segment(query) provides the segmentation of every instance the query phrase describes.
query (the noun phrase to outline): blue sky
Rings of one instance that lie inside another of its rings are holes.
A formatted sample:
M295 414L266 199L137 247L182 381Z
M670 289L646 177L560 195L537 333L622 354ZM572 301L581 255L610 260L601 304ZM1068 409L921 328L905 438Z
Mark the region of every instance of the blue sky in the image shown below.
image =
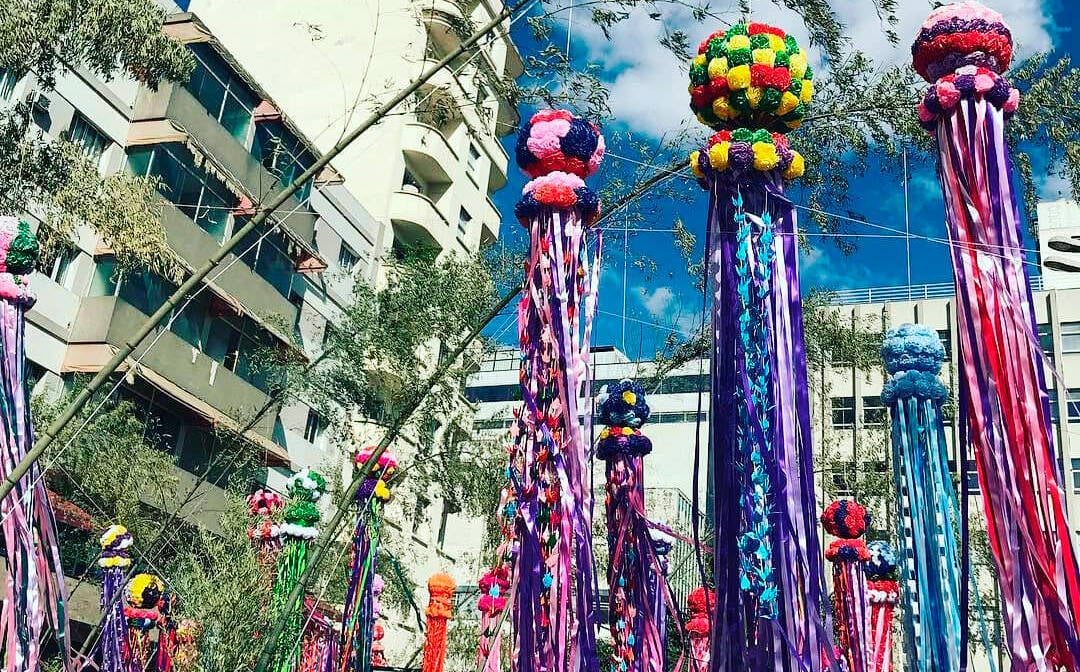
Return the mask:
M951 282L952 272L947 246L925 238L945 238L941 196L931 156L911 156L908 204L911 238L905 241L904 197L902 180L876 171L852 183L849 202L838 214L868 221L872 226L840 221L858 249L845 256L829 237L821 237L805 212L800 212L800 222L806 226L813 246L800 257L802 288L844 289L906 285L909 259L912 284ZM587 62L601 63L614 119L605 126L608 135L631 132L639 139L656 139L684 124L704 139L708 131L689 117L684 73L677 61L656 42L665 29L677 27L687 32L693 45L714 29L712 23L696 24L679 8L666 10L658 20L639 12L615 28L610 41L579 15L573 23L569 41L572 61L579 67ZM632 356L651 357L672 331L687 333L700 321L702 302L668 231L639 232L629 236L626 250L620 224L609 221L605 236L605 262L593 345L620 345ZM1051 49L1060 55L1080 51L1080 10L1066 8L1067 0L983 0L1006 16L1016 38L1020 56ZM854 45L884 64L907 61L909 43L930 6L922 0L901 0L899 33L902 43L894 49L884 40L871 1L838 0L833 2ZM703 240L707 203L704 192L686 179L678 187L688 200L658 203L656 220L639 226L665 230L679 217L688 229ZM493 197L504 214L503 238L509 245L523 234L511 215L525 178L515 173L508 186ZM800 23L784 10L760 0L754 4L754 18L787 28L799 36ZM485 334L507 343L516 342L514 317L509 313L492 322ZM600 182L635 169L629 161L611 156L593 181ZM1067 187L1055 177L1041 181L1043 199L1067 195ZM521 22L515 25L515 39L525 54L538 45ZM713 3L712 10L724 17L737 18L737 2ZM656 272L644 272L632 261L646 256L656 264ZM553 36L554 44L567 44L566 30ZM632 153L624 147L612 151L621 157ZM512 156L513 136L505 140Z

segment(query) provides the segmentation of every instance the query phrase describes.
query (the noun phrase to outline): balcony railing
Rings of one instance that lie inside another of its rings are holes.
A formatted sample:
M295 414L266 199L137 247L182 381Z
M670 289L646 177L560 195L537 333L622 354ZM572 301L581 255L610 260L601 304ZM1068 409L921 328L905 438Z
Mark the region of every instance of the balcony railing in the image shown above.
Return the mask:
M951 282L943 282L904 286L895 286L837 290L829 292L830 303L834 306L920 300L940 298L949 298L955 296L955 285ZM1030 278L1031 287L1032 291L1041 291L1043 287L1042 277L1037 275Z

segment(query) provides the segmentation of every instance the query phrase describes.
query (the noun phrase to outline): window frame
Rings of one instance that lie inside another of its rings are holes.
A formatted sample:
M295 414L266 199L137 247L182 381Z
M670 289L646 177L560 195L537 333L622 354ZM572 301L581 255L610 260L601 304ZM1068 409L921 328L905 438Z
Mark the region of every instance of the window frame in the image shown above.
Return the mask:
M852 396L844 396L842 397L831 397L831 425L832 429L853 429L855 426L856 415L855 398ZM850 420L837 422L838 413L850 414ZM850 402L850 406L838 406L836 402L842 402L844 401Z

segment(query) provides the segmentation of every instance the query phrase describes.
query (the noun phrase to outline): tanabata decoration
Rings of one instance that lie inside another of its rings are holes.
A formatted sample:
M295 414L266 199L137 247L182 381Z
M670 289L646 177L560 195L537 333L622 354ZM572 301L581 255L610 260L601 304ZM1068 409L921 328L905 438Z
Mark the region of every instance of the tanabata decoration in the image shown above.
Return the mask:
M275 672L291 672L300 660L300 645L302 633L302 610L299 606L286 613L289 595L308 566L310 543L319 536L317 526L321 518L318 502L326 490L326 479L317 472L305 468L287 480L287 488L290 499L285 511L284 522L281 526L282 548L277 557L277 571L271 595L271 613L278 619L284 614L286 619L271 669Z
M717 131L701 150L690 153L690 168L710 195L707 250L712 292L713 343L710 424L710 499L715 518L714 561L717 608L712 623L712 669L716 672L759 672L780 667L816 671L833 662L829 635L820 611L824 596L824 580L816 518L809 397L797 263L796 210L784 194L784 182L803 175L804 158L791 148L784 133L799 126L814 89L806 54L784 30L760 23L739 23L704 39L690 65L690 105L700 120Z
M904 620L908 658L919 672L959 669L961 661L960 561L955 534L961 524L958 502L948 465L947 444L941 409L949 393L938 377L946 352L936 331L925 326L906 324L887 332L881 352L889 378L882 389L881 400L890 410L892 422L892 460L897 502L900 548L906 560L901 567L908 608Z
M123 612L128 624L130 651L129 667L132 672L141 672L148 669L155 654L154 642L151 632L157 625L161 615L162 600L165 588L160 578L151 574L141 573L134 576L129 583L126 590L126 603Z
M258 549L260 560L265 564L273 564L277 553L281 547L281 537L282 529L276 513L284 507L284 499L279 493L266 489L258 489L246 498L253 521L252 525L248 530L248 535Z
M1080 571L1065 508L1062 479L1055 454L1043 359L1036 328L1019 211L1011 179L1012 165L1006 141L1005 121L1018 108L1019 94L1002 75L1010 63L1013 49L1012 36L1001 15L973 1L936 8L923 24L912 47L914 67L931 85L918 109L920 118L938 141L938 166L956 280L961 420L973 446L992 554L995 561L1013 670L1080 669Z
M591 533L590 446L591 416L585 394L590 394L589 349L600 270L600 233L590 234L590 225L599 211L599 198L583 181L598 168L604 152L604 139L595 125L563 110L544 110L533 115L520 131L516 148L517 163L531 177L514 212L530 234L523 291L518 310L523 401L511 430L507 478L513 495L503 501L513 509L513 528L499 563L511 566L513 651L512 666L516 672L596 672L595 607L597 603Z
M652 578L660 571L653 551L644 501L643 458L652 451L651 441L639 429L649 420L650 412L643 386L636 381L624 380L607 386L597 405L597 422L605 426L598 438L595 455L606 462L606 494L605 503L609 556L608 580L609 594L608 624L612 640L612 661L603 667L620 672L662 672L663 648L651 594Z
M448 620L453 617L452 604L456 584L450 576L444 573L437 573L428 579L429 604L426 610L427 622L421 671L426 672L444 672L448 645L447 640Z
M499 626L502 614L506 608L510 586L509 571L505 565L501 565L486 573L478 582L480 596L477 607L480 612L480 636L477 660L481 672L498 672L500 667L501 633Z
M690 616L685 625L685 629L690 643L691 665L691 672L706 672L711 670L710 637L711 628L710 623L711 619L710 612L716 608L715 592L704 587L699 587L691 591L687 600L687 604Z
M375 594L374 590L383 505L391 498L388 483L398 466L393 452L386 450L380 455L357 492L357 516L353 539L352 561L342 620L342 641L340 649L340 672L369 672L372 665L373 630L376 617L374 611ZM353 460L356 470L364 470L376 449L369 447L358 450Z
M385 635L384 627L379 621L382 615L382 609L380 597L385 587L385 582L381 575L377 573L374 576L372 588L374 598L373 603L373 614L375 622L373 627L372 660L372 665L387 666L388 662L385 656L384 644L381 641Z
M101 633L96 646L96 660L102 672L128 672L131 656L127 621L124 614L124 587L125 575L132 562L128 550L134 542L131 535L123 525L112 525L98 538L102 550L97 565L102 569L101 606Z
M833 616L838 648L845 663L847 672L868 672L867 658L868 648L869 605L866 592L867 588L863 565L870 558L864 536L871 519L865 508L853 500L842 499L832 503L826 508L821 517L825 531L836 538L826 549L826 558L832 563L833 585Z
M0 602L0 656L6 672L37 672L41 665L41 639L47 628L51 630L59 647L64 669L72 669L64 586L55 520L40 467L35 462L14 486L1 503L3 540L1 549L6 565L3 598ZM27 285L39 255L38 241L27 223L10 216L0 216L0 342L2 349L3 426L0 432L0 479L9 479L12 468L22 462L35 440L26 384L24 331L26 313L36 301Z
M305 598L305 613L307 614L301 646L300 660L296 672L335 672L338 668L340 635L336 615L323 603L309 597Z
M660 644L660 670L667 670L667 602L665 594L667 589L667 579L670 569L668 557L673 547L675 538L655 528L650 528L651 541L658 563L658 570L650 574L649 598Z
M867 669L871 672L891 672L893 657L893 630L892 623L896 607L900 600L900 588L895 550L885 541L873 541L867 544L868 558L865 564L865 573L867 581L867 596L870 607L870 619L868 661ZM947 670L960 668L935 668Z

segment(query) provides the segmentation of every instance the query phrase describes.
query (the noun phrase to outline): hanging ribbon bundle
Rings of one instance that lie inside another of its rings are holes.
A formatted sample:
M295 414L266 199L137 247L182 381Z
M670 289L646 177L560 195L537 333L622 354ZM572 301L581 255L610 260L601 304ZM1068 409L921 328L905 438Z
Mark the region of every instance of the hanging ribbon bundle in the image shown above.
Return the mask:
M649 532L654 553L657 559L658 570L651 573L649 579L649 600L660 646L659 670L667 670L667 617L666 600L667 578L670 570L668 556L672 549L675 538L655 528L650 528Z
M126 604L123 611L127 623L130 646L130 654L129 665L132 672L142 672L148 669L155 653L151 630L155 628L161 618L162 599L164 595L164 584L157 576L143 573L134 576L126 588Z
M63 573L61 569L55 520L39 467L36 463L18 480L2 503L2 552L7 567L3 598L0 602L0 654L6 672L35 672L40 669L41 639L47 625L54 633L65 669L71 668ZM3 427L0 431L0 479L8 479L10 470L24 459L34 440L25 375L25 314L36 301L26 285L38 258L38 243L28 224L13 217L0 215L0 334L3 398Z
M536 113L520 132L516 149L517 164L531 177L514 212L531 236L523 291L518 311L523 403L511 432L507 476L514 496L505 498L501 516L512 512L514 528L503 556L511 567L513 645L512 665L516 672L593 672L597 669L594 624L596 599L590 518L592 509L588 437L591 433L591 415L581 396L591 394L588 363L590 339L600 272L600 235L594 236L594 253L588 253L588 231L599 210L599 198L583 181L597 169L604 154L604 141L596 126L563 110L548 110Z
M709 612L715 608L715 592L699 586L690 592L687 601L690 617L687 621L685 627L690 642L692 667L692 672L705 672L711 669L710 662L711 658L710 649L711 616Z
M285 522L280 526L282 547L277 558L277 571L271 597L271 614L279 618L288 604L288 597L307 567L309 556L309 545L318 535L317 525L321 517L317 503L326 490L326 479L320 474L305 468L289 479L287 484L290 500L284 515ZM286 625L281 633L272 669L276 672L291 672L300 659L300 645L302 633L302 609L294 608L287 616Z
M497 628L507 604L506 596L510 587L509 572L505 566L501 566L487 572L478 582L480 596L477 607L480 612L480 636L477 662L483 672L497 672L500 668L501 644L501 633Z
M373 598L373 617L375 622L373 628L372 655L372 665L386 666L388 663L385 657L384 646L381 640L385 637L384 627L379 621L382 615L382 609L380 597L385 587L385 583L383 577L377 573L374 576L372 586Z
M828 546L825 556L832 563L833 583L833 615L838 647L848 672L867 672L869 609L863 565L869 558L866 542L861 538L865 533L869 524L870 517L865 508L853 500L838 500L827 507L821 517L826 532L837 538Z
M892 422L893 468L898 511L898 538L906 561L902 568L908 608L904 622L908 657L920 672L959 669L961 658L961 626L959 564L955 534L961 524L955 490L948 467L946 436L940 408L948 393L938 376L946 352L936 331L925 326L906 324L887 332L882 351L886 370L890 376L881 393L882 402L890 408Z
M421 670L425 672L444 672L447 652L447 621L453 616L452 603L456 584L450 576L444 573L437 573L428 579L429 604L426 610L427 622L425 641Z
M606 462L606 495L605 502L609 555L608 581L609 593L609 628L613 645L611 669L617 672L662 670L663 646L657 627L653 602L650 598L651 578L657 574L644 504L643 457L652 451L651 441L639 430L651 415L643 386L635 381L624 380L608 385L598 405L597 423L605 425L599 436L595 455Z
M382 453L357 492L357 516L353 539L353 552L351 570L342 619L342 642L340 654L340 672L369 672L372 664L373 629L375 624L374 601L374 583L383 505L391 498L387 482L396 470L397 462L392 452L388 450ZM374 452L374 448L369 447L359 450L353 459L356 470L364 469Z
M1080 669L1080 573L1064 506L1061 476L1055 461L1049 406L1022 239L1021 220L1011 180L1011 161L1005 139L1005 121L1018 105L1019 93L1001 76L1010 64L1013 47L1010 31L999 14L973 1L936 8L924 23L912 47L914 68L932 84L919 107L920 120L936 137L939 151L938 172L943 191L957 288L957 319L961 369L961 407L969 422L992 553L995 559L1013 668L1025 670Z
M867 597L870 608L869 642L867 668L871 672L892 672L893 631L892 624L895 610L900 598L900 588L895 550L886 542L874 541L867 544L868 558L865 564L865 571L867 582ZM931 668L949 671L958 668Z
M706 37L690 65L690 99L698 120L716 130L704 149L691 153L690 167L710 196L708 252L714 295L710 435L711 503L715 518L714 561L717 603L712 642L713 667L719 672L784 668L820 670L829 635L819 615L824 592L814 494L810 415L797 261L796 216L782 184L803 175L804 159L790 148L785 133L798 127L814 90L806 55L784 30L759 23L740 23Z
M336 672L339 660L339 633L335 628L336 622L335 616L319 603L309 597L305 601L306 624L301 645L300 660L296 672Z
M101 634L96 647L98 655L94 657L103 672L127 672L130 658L130 650L127 621L124 615L124 602L123 597L125 574L132 561L128 550L134 542L131 535L123 525L112 525L98 538L102 550L97 564L102 570L101 604L102 614Z
M260 561L265 565L272 565L281 546L281 526L278 521L277 514L284 506L284 500L280 494L266 489L258 489L246 498L250 514L253 520L252 525L248 530L248 535L258 550Z

